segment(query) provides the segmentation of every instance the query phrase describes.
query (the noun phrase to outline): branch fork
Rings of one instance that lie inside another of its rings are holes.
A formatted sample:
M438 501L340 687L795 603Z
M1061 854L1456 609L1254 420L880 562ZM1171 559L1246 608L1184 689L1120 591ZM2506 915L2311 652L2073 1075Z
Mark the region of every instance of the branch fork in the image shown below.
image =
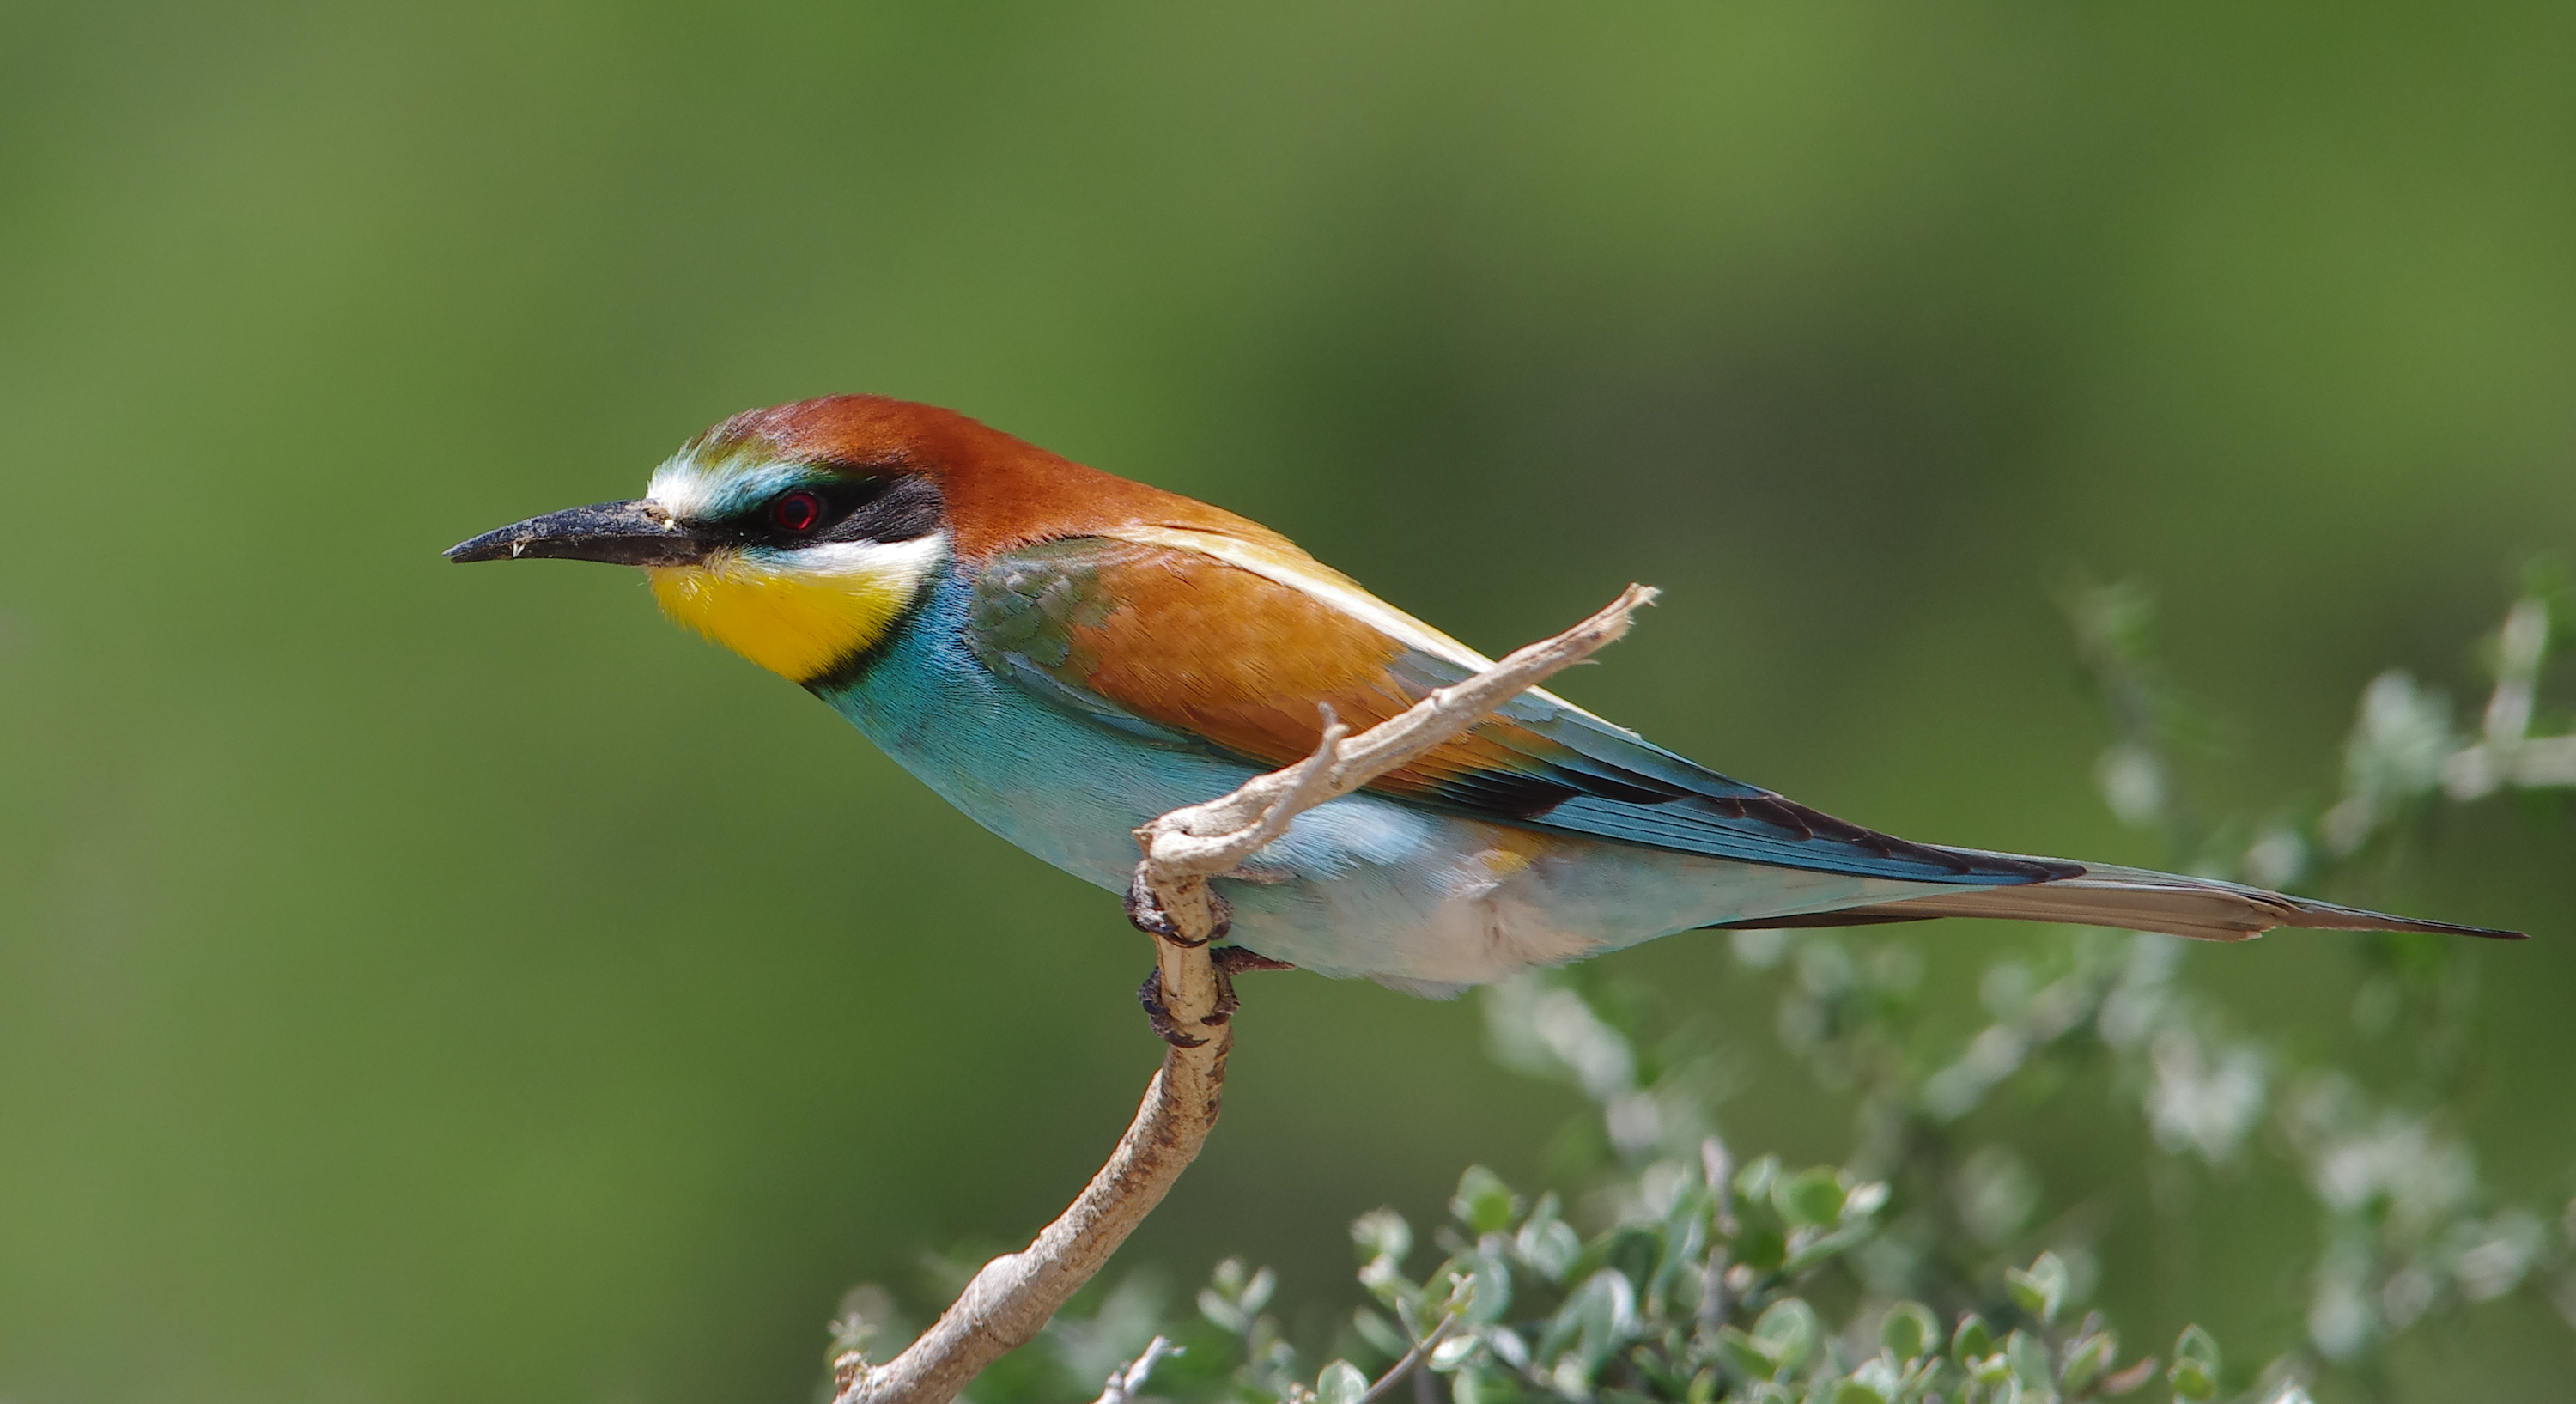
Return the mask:
M1105 1164L1066 1211L1022 1250L986 1263L938 1321L892 1361L877 1366L855 1349L834 1359L835 1404L946 1404L989 1364L1032 1339L1162 1199L1196 1155L1218 1116L1235 1011L1230 969L1263 967L1260 958L1210 948L1227 928L1228 912L1207 879L1231 873L1286 831L1298 815L1362 787L1465 731L1515 696L1625 635L1637 611L1657 598L1654 588L1632 584L1610 605L1562 634L1522 648L1455 685L1434 691L1402 714L1354 737L1328 706L1315 752L1292 766L1254 778L1226 796L1169 812L1134 831L1142 854L1130 899L1131 914L1156 937L1156 970L1145 991L1169 1046L1134 1119Z

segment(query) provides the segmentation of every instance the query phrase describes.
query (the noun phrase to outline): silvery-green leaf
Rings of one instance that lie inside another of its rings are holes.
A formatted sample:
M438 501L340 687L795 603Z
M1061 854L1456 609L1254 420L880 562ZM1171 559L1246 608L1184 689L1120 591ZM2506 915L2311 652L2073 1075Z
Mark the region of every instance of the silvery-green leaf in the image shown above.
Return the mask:
M2084 1338L2069 1346L2060 1374L2061 1383L2069 1392L2080 1392L2106 1371L2116 1356L2116 1337L2104 1330Z
M1356 1404L1367 1392L1369 1381L1357 1368L1347 1361L1337 1359L1325 1367L1318 1377L1316 1392L1320 1404Z
M1455 1216L1477 1234L1500 1232L1510 1227L1520 1212L1522 1202L1499 1177L1482 1165L1472 1165L1465 1171L1449 1207Z
M2006 1273L2008 1289L2016 1304L2044 1323L2053 1323L2064 1304L2070 1281L2069 1273L2062 1260L2051 1252L2042 1252L2028 1269L2010 1269Z
M1540 1354L1545 1355L1570 1344L1582 1355L1586 1377L1623 1342L1633 1337L1638 1329L1635 1290L1626 1277L1614 1269L1604 1268L1591 1275L1568 1298L1559 1311Z
M1850 1372L1850 1379L1870 1389L1883 1401L1897 1398L1906 1377L1891 1357L1881 1354L1863 1361Z
M1884 1182L1866 1182L1852 1187L1845 1197L1839 1213L1844 1221L1866 1218L1874 1214L1888 1202L1891 1188Z
M1901 1301L1891 1307L1883 1321L1880 1336L1881 1344L1899 1361L1910 1360L1931 1354L1937 1349L1940 1337L1937 1321L1928 1308L1918 1302Z
M1785 1237L1775 1225L1748 1223L1733 1241L1734 1255L1741 1264L1756 1272L1766 1272L1780 1268L1788 1257Z
M1562 1220L1552 1219L1534 1233L1527 1224L1515 1241L1515 1249L1523 1261L1551 1282L1560 1282L1582 1254L1581 1238Z
M1813 1354L1822 1331L1814 1310L1803 1299L1788 1297L1772 1304L1755 1323L1751 1335L1764 1351L1778 1360L1782 1371L1793 1373L1802 1367Z
M1992 1353L1993 1341L1990 1329L1980 1316L1972 1313L1962 1315L1952 1337L1950 1349L1952 1360L1963 1367Z
M1508 1266L1500 1256L1479 1254L1476 1268L1468 1278L1462 1308L1469 1320L1479 1324L1488 1324L1500 1319L1509 1306L1512 1298L1512 1286Z
M1472 1330L1462 1329L1456 1331L1433 1348L1428 1358L1429 1367L1436 1373L1448 1373L1454 1371L1484 1347L1484 1341Z
M1459 1372L1451 1381L1450 1388L1453 1404L1515 1404L1525 1396L1519 1386L1508 1378L1495 1378L1483 1370L1472 1368Z
M1867 1241L1874 1232L1873 1226L1865 1220L1826 1233L1814 1235L1795 1245L1782 1264L1783 1271L1794 1275L1819 1265L1834 1256Z
M1383 1258L1400 1264L1412 1249L1413 1237L1409 1225L1403 1217L1391 1208L1381 1208L1359 1217L1351 1226L1351 1236L1363 1260Z
M1275 1273L1265 1266L1254 1273L1237 1296L1237 1303L1246 1314L1258 1314L1268 1303L1275 1292L1277 1281Z
M1748 1379L1767 1379L1777 1372L1783 1362L1771 1343L1757 1340L1732 1327L1723 1327L1718 1331L1716 1339L1718 1353L1723 1363L1731 1370Z
M1376 1311L1363 1307L1354 1312L1353 1323L1356 1331L1368 1344L1391 1360L1400 1358L1410 1350L1410 1343L1394 1325Z
M1404 1278L1393 1266L1394 1260L1387 1257L1378 1257L1367 1261L1358 1274L1358 1281L1381 1301L1403 1313L1418 1304L1422 1290Z
M2173 1353L2175 1358L2166 1376L2177 1398L2197 1401L2215 1398L2220 1370L2220 1358L2217 1346L2211 1335L2196 1324L2186 1328L2177 1340Z
M1749 1202L1768 1198L1773 1180L1779 1174L1780 1162L1776 1155L1767 1154L1745 1165L1736 1178L1735 1187L1738 1198Z
M1770 1201L1784 1221L1793 1224L1831 1226L1840 1220L1846 1195L1836 1171L1829 1167L1819 1167L1796 1174L1776 1177L1770 1186Z
M2017 1329L2006 1338L2004 1353L2016 1378L2028 1389L2039 1389L2052 1386L2055 1382L2046 1347L2038 1338Z
M1197 1295L1197 1304L1203 1316L1218 1327L1230 1333L1240 1333L1250 1326L1251 1317L1214 1289L1202 1289Z

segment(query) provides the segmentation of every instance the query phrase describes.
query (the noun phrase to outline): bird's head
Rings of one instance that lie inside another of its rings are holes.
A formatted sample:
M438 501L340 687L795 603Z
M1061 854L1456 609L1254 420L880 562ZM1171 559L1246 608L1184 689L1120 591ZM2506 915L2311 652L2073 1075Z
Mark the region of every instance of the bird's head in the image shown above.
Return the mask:
M541 558L577 559L642 567L665 614L791 680L812 685L864 655L914 607L957 560L973 562L1026 543L1130 525L1166 525L1270 537L1265 530L1213 508L1081 466L951 411L877 396L843 395L738 414L691 440L654 472L644 498L551 512L465 541L445 552L455 562Z

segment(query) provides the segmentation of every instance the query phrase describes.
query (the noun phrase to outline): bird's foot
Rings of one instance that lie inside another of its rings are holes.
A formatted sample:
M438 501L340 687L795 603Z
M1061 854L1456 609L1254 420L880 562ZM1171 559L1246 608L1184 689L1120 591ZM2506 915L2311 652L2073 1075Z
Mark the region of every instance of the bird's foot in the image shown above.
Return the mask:
M1292 963L1267 957L1240 945L1219 947L1211 953L1211 958L1221 973L1231 975L1255 971L1280 971L1297 969Z
M1193 941L1182 932L1165 911L1140 870L1133 879L1124 897L1126 915L1132 924L1149 935L1182 947L1204 945L1208 941ZM1230 904L1219 894L1211 889L1207 894L1214 925L1207 940L1223 939L1230 930L1232 914Z
M1203 1026L1220 1026L1226 1024L1241 1005L1232 980L1236 974L1253 971L1296 969L1292 963L1272 959L1240 946L1225 946L1209 952L1217 984L1216 1008L1202 1021ZM1148 975L1138 991L1138 998L1153 1030L1171 1046L1184 1049L1202 1047L1208 1040L1185 1031L1164 1000L1159 968Z
M1240 1007L1233 977L1238 974L1255 971L1296 969L1293 964L1264 956L1239 945L1215 948L1210 954L1218 989L1217 1007L1206 1022L1210 1024L1225 1024Z
M1138 999L1154 1032L1168 1044L1177 1049L1191 1049L1203 1046L1210 1040L1187 1033L1164 1001L1159 968L1148 975L1138 991ZM1221 1015L1207 1022L1222 1022L1227 1015Z

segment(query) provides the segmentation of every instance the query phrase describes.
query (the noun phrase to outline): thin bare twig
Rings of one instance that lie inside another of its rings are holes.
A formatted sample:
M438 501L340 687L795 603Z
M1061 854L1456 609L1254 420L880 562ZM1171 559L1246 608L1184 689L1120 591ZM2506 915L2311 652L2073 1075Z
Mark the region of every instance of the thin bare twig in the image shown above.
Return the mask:
M1110 1374L1103 1392L1092 1404L1126 1404L1142 1390L1156 1364L1167 1354L1178 1354L1182 1351L1158 1333L1131 1364Z
M1453 1311L1443 1319L1435 1329L1412 1347L1403 1358L1390 1368L1362 1394L1356 1404L1378 1404L1428 1359L1429 1355L1452 1331L1464 1317L1464 1311Z
M1233 870L1286 830L1298 814L1353 791L1457 735L1518 694L1625 635L1636 611L1657 597L1651 587L1632 585L1611 605L1563 634L1517 651L1460 683L1434 691L1409 710L1355 737L1326 707L1317 748L1305 761L1248 781L1228 796L1171 812L1138 829L1140 882L1152 893L1173 931L1156 942L1160 1000L1176 1029L1204 1034L1194 1045L1169 1047L1135 1117L1108 1160L1067 1210L1024 1249L987 1263L934 1325L891 1362L873 1366L854 1350L835 1360L836 1404L946 1404L992 1361L1031 1340L1159 1202L1198 1152L1217 1117L1232 1034L1226 984L1207 949L1218 932L1219 910L1206 880Z

